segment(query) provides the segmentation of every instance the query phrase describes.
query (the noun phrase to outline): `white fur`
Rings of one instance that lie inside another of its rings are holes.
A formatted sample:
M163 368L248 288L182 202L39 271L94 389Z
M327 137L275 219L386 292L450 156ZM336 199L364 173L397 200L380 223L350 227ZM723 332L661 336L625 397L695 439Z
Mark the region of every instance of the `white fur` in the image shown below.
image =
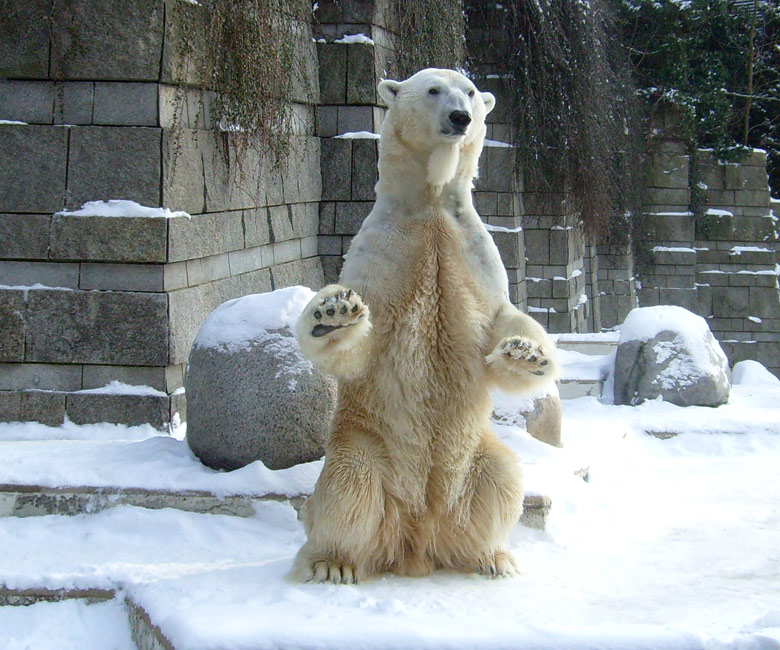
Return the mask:
M300 579L351 582L380 571L423 576L440 566L501 576L515 573L516 565L503 546L522 509L522 480L517 460L490 432L490 387L528 391L556 376L553 344L539 324L509 304L506 274L496 248L473 207L470 191L485 133L485 117L495 104L492 94L478 92L471 81L455 71L427 69L402 82L387 80L379 84L379 92L390 108L382 128L376 204L353 241L339 283L321 290L303 312L297 334L305 355L339 378L339 400L331 428L324 470L303 512L308 539L295 562ZM451 111L467 111L472 120L463 133L452 133Z

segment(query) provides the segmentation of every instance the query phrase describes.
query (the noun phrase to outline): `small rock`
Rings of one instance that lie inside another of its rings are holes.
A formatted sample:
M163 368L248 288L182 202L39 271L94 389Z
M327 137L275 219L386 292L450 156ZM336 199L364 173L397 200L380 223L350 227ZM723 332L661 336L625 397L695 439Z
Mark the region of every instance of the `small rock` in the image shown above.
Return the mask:
M562 408L561 402L556 385L551 383L538 393L530 395L514 395L497 391L492 394L494 405L492 417L498 422L513 425L525 426L528 433L536 439L556 447L562 447L561 436Z

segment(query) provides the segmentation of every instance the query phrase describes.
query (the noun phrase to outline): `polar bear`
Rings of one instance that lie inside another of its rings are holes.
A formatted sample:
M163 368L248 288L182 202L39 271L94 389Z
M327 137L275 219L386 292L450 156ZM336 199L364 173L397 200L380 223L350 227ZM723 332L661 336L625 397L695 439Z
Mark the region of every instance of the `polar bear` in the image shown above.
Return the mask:
M509 303L507 277L498 252L472 204L471 190L486 131L485 118L496 102L492 94L479 91L466 76L451 70L425 69L402 82L384 79L377 89L389 108L381 130L376 203L351 244L338 285L325 286L304 309L295 331L304 355L339 380L339 395L326 449L324 469L302 512L307 540L297 555L293 573L304 581L350 583L382 571L421 577L440 567L500 577L515 574L518 566L503 545L522 512L523 488L518 459L492 434L490 387L526 392L556 377L554 345L542 327Z

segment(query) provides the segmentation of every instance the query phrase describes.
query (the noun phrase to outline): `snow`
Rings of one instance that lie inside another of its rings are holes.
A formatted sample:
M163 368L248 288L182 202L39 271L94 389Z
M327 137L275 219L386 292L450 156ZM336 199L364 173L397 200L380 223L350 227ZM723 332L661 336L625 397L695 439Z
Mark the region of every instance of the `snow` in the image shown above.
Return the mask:
M182 217L190 219L191 215L183 211L172 211L167 208L143 206L134 201L112 199L107 201L89 201L83 204L80 210L74 211L60 211L55 215L74 217L114 217L137 218L178 218Z
M733 217L733 213L731 211L723 209L711 208L707 209L705 214L708 216L729 217Z
M298 318L303 309L315 294L310 288L295 286L268 293L254 294L225 302L210 314L198 333L193 344L193 348L218 348L228 351L234 351L245 349L260 338L263 332L287 329L293 331Z
M374 41L362 33L355 34L347 34L340 38L333 41L334 43L345 44L359 44L374 45Z
M74 392L82 394L134 395L143 396L158 396L167 397L167 393L145 385L130 385L119 381L113 380L102 387L91 389L85 389Z
M378 140L381 135L367 131L358 131L356 132L348 132L334 136L332 137L339 139L373 139Z
M55 603L40 602L26 607L0 607L0 646L5 650L48 650L104 648L114 650L137 650L132 640L127 614L123 605L119 600L90 604L80 601L66 601Z
M563 448L553 448L530 437L515 414L527 408L533 396L494 395L496 409L508 415L492 425L496 433L522 460L527 493L548 495L553 503L545 531L516 526L508 540L524 571L516 578L496 581L442 570L422 579L380 575L355 586L296 584L286 576L305 536L293 507L287 501L261 501L248 518L121 505L91 514L0 519L0 585L13 589L101 589L117 591L116 599L92 605L79 601L0 608L0 648L51 650L63 648L132 648L124 600L141 606L178 650L294 648L491 648L780 649L780 546L776 543L780 519L780 381L754 360L735 365L730 400L719 408L684 407L653 400L636 407L615 406L590 396L563 402ZM322 467L322 460L274 472L258 462L229 473L204 468L182 440L160 434L150 426L78 425L69 422L58 428L34 423L0 423L0 484L206 491L218 496L274 494L292 496L310 492ZM313 293L301 286L223 304L201 342L240 344L259 324L270 330L289 327ZM585 336L589 342L645 339L675 323L686 337L701 336L701 322L669 307L645 309L641 320L630 314L620 332ZM598 357L559 349L565 376L602 377L612 371L613 355ZM221 327L237 323L236 330L211 339ZM550 384L539 395L555 392ZM128 390L119 384L105 390Z

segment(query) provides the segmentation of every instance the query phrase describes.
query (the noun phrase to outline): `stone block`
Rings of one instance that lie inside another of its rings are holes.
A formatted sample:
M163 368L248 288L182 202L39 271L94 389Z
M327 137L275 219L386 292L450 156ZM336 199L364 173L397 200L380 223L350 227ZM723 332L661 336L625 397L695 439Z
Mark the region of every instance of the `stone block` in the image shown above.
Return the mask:
M373 201L375 197L375 186L378 180L378 172L377 165L378 159L377 140L357 139L352 142L352 200L357 201Z
M761 315L752 313L750 307L750 291L740 287L731 287L713 286L711 290L712 294L713 307L712 312L715 317L730 318L745 318L751 315Z
M186 262L181 262L171 263L163 265L163 285L164 291L168 292L187 287L187 275Z
M770 195L768 189L756 190L747 189L745 190L735 191L735 205L738 206L767 208L767 213L770 206Z
M288 240L295 237L295 233L290 214L290 206L286 205L281 205L268 208L270 228L273 242L279 242Z
M207 52L206 43L208 12L203 5L189 2L182 2L178 0L166 0L162 3L165 8L164 41L161 60L160 80L164 83L183 84L195 86L208 86L210 80L207 73L210 68L206 60Z
M747 166L730 163L724 166L725 184L725 189L730 190L759 190L768 191L768 177L766 168L755 166Z
M339 134L337 127L338 110L338 106L317 106L315 116L315 133L320 137L332 137Z
M65 393L34 391L0 391L0 422L27 422L34 421L50 426L59 426L64 422L65 410Z
M61 260L82 260L114 262L159 263L165 262L167 257L167 236L169 219L157 218L76 217L59 212L52 218L50 258Z
M283 264L295 260L301 259L301 254L300 239L290 239L282 242L277 242L273 244L273 255L274 265Z
M649 183L651 187L664 188L687 189L689 177L689 160L688 156L673 155L667 154L658 154L650 157L650 174Z
M44 79L48 76L49 56L50 14L53 5L50 0L27 0L23 2L4 2L2 26L0 30L0 78Z
M204 194L205 179L204 174L204 156L201 146L201 140L212 138L212 134L192 129L164 129L162 133L162 199L160 204L175 211L182 210L192 214L200 213L206 210L206 198Z
M51 16L51 73L55 78L74 79L145 81L158 81L162 51L164 10L163 3L158 0L129 0L120 4L108 0L73 0L65 4L54 3Z
M83 368L82 383L79 388L88 389L96 389L101 388L114 381L133 386L147 386L159 391L166 391L167 368L159 367L136 366L94 365L85 364Z
M168 260L172 262L210 256L244 248L243 212L239 211L224 212L194 215L191 219L181 218L169 219L168 234Z
M267 208L244 209L243 214L244 245L249 248L269 243L271 240L268 212Z
M94 99L94 82L87 82L69 81L55 83L55 96L54 123L65 125L87 125L92 123Z
M336 204L332 202L323 202L320 203L319 213L320 211L319 220L319 234L333 234L335 231L335 210Z
M694 238L694 229L695 221L692 214L688 213L651 213L646 216L646 222L651 240L661 242L691 243Z
M299 203L290 205L290 217L294 233L296 237L303 238L309 237L317 234L319 229L318 216L319 212L317 203Z
M19 121L31 124L53 124L55 94L54 83L47 81L36 81L16 80L10 81L0 80L0 120Z
M524 230L525 240L526 256L529 264L533 264L545 266L550 264L550 244L549 231L545 230L528 229Z
M108 394L83 392L71 393L66 396L66 410L69 419L76 424L92 424L102 422L119 423L134 426L145 424L150 424L157 429L165 429L170 421L170 403L167 395Z
M0 261L0 285L15 286L29 286L40 284L51 287L77 288L79 284L79 265L74 263L63 263L20 261Z
M520 233L504 232L497 231L490 233L500 253L501 258L505 267L512 268L517 268L526 261L520 256L522 235Z
M264 267L264 261L262 247L254 247L228 253L229 269L230 276L233 276L260 269Z
M697 302L696 291L694 288L668 287L670 288L659 288L659 300L661 305L669 305L682 307L690 311L695 311Z
M0 160L6 161L0 168L0 210L7 212L51 213L62 208L65 194L68 130L62 127L3 124L0 128Z
M36 290L29 292L25 359L30 362L147 365L167 365L168 309L167 297L162 294L121 292Z
M347 71L347 50L349 46L341 44L327 43L319 43L317 47L320 75L320 104L346 104Z
M158 88L156 83L118 82L96 82L94 89L93 123L97 125L132 126L157 126L159 117L158 106Z
M0 391L21 390L70 391L82 389L82 366L74 364L46 364L9 363L0 365Z
M373 205L372 203L364 202L341 202L336 204L335 215L335 232L339 234L346 234L353 235L357 233L363 221L369 213Z
M480 189L489 191L506 192L512 192L514 188L515 164L514 152L511 148L501 147L484 147L482 155L480 177L477 182Z
M648 188L645 195L645 201L651 204L668 206L669 210L676 209L682 211L687 211L690 200L690 191L686 189L654 188Z
M47 215L23 214L0 214L0 256L6 259L46 259L48 255L51 216Z
M744 242L758 242L763 246L769 241L773 240L775 236L774 224L773 217L768 216L758 217L735 216L733 219L733 240Z
M201 183L198 196L203 194L202 184L203 178L199 181L196 171L198 165L193 145L196 140L202 152L203 173L205 177L205 195L206 211L211 212L240 209L249 209L269 204L283 204L283 193L281 175L281 170L273 167L271 161L262 159L256 151L238 146L233 135L225 133L217 134L191 131L190 139L192 143L189 164L193 190ZM170 168L171 189L182 193L176 177L176 157L171 151Z
M218 255L187 260L187 278L189 287L208 283L225 278L230 277L230 272L229 255L225 253Z
M337 114L337 127L338 135L364 131L373 132L374 124L373 108L370 106L339 106Z
M276 289L298 285L305 286L317 291L324 286L323 269L321 264L319 258L310 258L302 260L298 260L288 263L275 266L271 269L271 274L273 281L273 285Z
M753 287L748 290L743 289L744 294L749 291L749 315L764 318L776 318L780 317L780 298L776 287Z
M729 241L734 237L733 215L729 214L705 214L703 217L695 220L695 238L704 241Z
M669 247L657 247L652 250L653 261L655 265L693 265L696 261L696 250L681 247L677 249L670 250Z
M0 362L19 362L24 360L25 351L26 310L27 308L25 292L21 290L1 289L0 294L0 331L2 335L0 339Z
M322 201L349 201L351 197L351 154L352 148L350 140L330 138L321 140L321 167L323 171L322 182Z
M144 127L129 128L115 127L96 127L88 126L71 128L70 149L68 161L67 207L78 209L85 201L117 199L131 200L150 207L161 206L161 129Z
M347 68L346 103L355 105L376 103L376 90L377 82L374 76L374 46L366 44L351 44L347 49Z
M136 264L115 264L81 263L80 268L79 288L89 290L133 291L146 292L164 292L164 265Z

